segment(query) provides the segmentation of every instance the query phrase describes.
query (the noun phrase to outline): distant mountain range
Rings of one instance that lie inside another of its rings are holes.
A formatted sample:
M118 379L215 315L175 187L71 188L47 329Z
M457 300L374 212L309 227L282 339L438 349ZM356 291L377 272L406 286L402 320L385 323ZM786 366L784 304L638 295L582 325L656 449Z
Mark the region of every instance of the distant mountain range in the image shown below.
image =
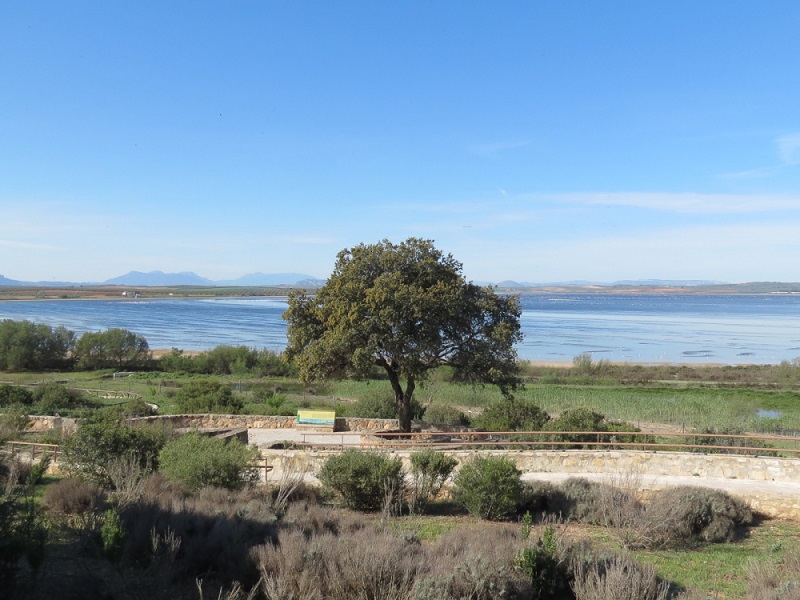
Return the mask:
M224 280L216 281L204 278L192 272L166 273L159 271L146 272L132 271L127 274L100 282L28 282L13 280L0 275L0 286L70 287L84 285L113 285L139 287L179 286L226 286L271 287L283 286L290 287L318 287L324 284L324 280L320 280L310 275L298 273L278 273L274 274L252 273L233 280Z
M554 287L573 287L600 286L605 287L624 286L628 287L633 286L659 286L678 287L716 285L722 284L722 282L707 280L670 280L650 279L648 280L622 280L609 283L583 280L579 280L541 283L521 282L506 280L493 284L500 288L517 288L522 289L531 288Z
M629 292L656 293L666 289L695 293L800 293L800 283L773 282L727 283L708 280L672 280L650 279L646 280L622 280L608 283L577 280L562 282L536 283L507 280L496 282L474 282L481 285L491 285L502 290L524 293L529 292L564 293ZM253 273L231 280L211 280L200 276L193 272L165 273L161 271L144 272L132 271L127 274L100 282L29 282L13 280L0 275L0 287L5 286L64 288L84 286L88 287L111 285L131 287L171 287L180 286L213 287L280 287L313 289L324 285L325 281L303 273Z

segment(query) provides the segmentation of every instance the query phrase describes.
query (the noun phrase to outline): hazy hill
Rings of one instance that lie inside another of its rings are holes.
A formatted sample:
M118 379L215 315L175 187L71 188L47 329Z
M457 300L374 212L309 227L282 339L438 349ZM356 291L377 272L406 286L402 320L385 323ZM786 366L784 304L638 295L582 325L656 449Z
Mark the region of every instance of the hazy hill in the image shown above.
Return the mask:
M199 276L193 272L165 273L161 271L153 271L146 273L136 271L132 271L124 275L107 280L103 284L111 285L138 286L146 287L151 286L175 286L186 285L205 286L214 285L213 281Z
M287 273L267 274L258 272L245 275L233 280L222 280L214 282L216 285L227 286L253 286L257 287L266 286L279 286L283 285L290 286L303 282L316 281L316 278L310 275L298 273Z

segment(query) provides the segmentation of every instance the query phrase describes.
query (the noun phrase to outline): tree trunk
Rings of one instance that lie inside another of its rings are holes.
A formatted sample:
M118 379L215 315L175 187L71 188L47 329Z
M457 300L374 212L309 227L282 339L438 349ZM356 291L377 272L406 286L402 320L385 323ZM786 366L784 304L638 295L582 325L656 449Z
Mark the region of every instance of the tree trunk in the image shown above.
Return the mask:
M395 370L387 366L386 369L391 385L395 395L395 402L398 412L400 430L403 432L410 432L412 423L411 402L416 383L412 377L407 378L406 390L403 390L398 374Z

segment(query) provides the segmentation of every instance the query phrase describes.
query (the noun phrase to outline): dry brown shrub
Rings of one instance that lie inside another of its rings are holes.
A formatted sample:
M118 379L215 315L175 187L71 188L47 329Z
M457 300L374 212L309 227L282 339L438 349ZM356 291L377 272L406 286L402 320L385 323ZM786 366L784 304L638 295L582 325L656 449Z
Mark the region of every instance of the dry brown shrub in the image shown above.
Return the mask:
M427 551L429 566L428 572L417 579L411 596L412 600L444 600L466 598L477 600L492 600L496 598L530 597L530 583L513 568L515 555L521 540L516 526L485 525L471 528L460 528L442 535Z
M640 565L627 555L618 555L608 561L595 561L589 567L581 566L575 573L572 587L575 594L576 600L667 600L669 592L669 586L664 582L659 582L654 568L649 565Z
M658 491L654 494L633 531L637 534L628 540L632 547L654 548L663 547L676 548L693 546L700 542L713 543L729 541L734 539L740 526L751 524L753 519L752 511L745 502L725 492L708 488L689 486L677 486Z
M749 582L747 600L800 600L800 548L793 547L785 550L780 560L776 561L761 559L751 559L747 569Z
M101 488L95 484L74 478L65 478L47 487L42 500L42 505L50 514L66 516L76 516L101 511L105 506L105 494Z

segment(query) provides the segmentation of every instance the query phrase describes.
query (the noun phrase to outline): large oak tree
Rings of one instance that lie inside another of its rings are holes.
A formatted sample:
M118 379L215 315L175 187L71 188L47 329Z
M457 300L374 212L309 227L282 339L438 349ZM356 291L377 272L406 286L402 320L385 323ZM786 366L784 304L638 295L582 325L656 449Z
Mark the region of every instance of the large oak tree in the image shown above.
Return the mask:
M497 384L504 394L510 394L518 385L518 369L514 344L521 339L519 321L520 311L517 298L497 295L491 287L482 287L466 281L462 274L462 265L450 255L445 255L428 240L411 238L397 245L388 241L346 249L339 253L333 273L324 286L313 295L298 292L290 296L288 309L283 316L289 323L287 355L296 360L302 377L307 380L349 377L366 380L375 366L384 370L393 390L401 427L405 432L411 429L411 402L416 384L425 380L431 370L444 366L452 367L453 378L459 381Z

